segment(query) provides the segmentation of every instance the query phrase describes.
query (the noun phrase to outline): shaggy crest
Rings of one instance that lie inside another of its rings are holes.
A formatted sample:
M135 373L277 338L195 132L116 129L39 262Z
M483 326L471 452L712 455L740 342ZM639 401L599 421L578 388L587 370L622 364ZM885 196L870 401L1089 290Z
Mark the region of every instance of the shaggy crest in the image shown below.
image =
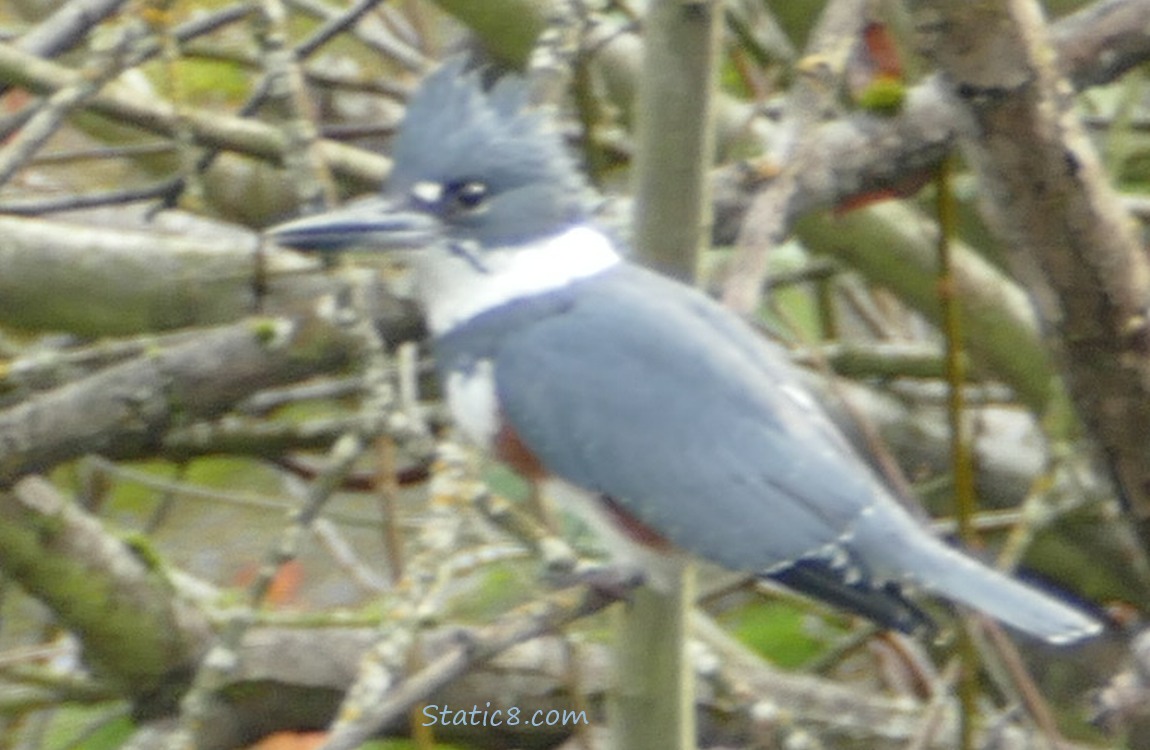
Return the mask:
M453 58L427 77L411 98L393 147L394 168L389 185L392 190L404 191L417 182L426 180L442 183L481 177L497 192L536 183L550 183L580 195L588 190L544 110L529 106L529 85L521 76L506 75L488 91L484 89L478 71L466 71L465 59Z

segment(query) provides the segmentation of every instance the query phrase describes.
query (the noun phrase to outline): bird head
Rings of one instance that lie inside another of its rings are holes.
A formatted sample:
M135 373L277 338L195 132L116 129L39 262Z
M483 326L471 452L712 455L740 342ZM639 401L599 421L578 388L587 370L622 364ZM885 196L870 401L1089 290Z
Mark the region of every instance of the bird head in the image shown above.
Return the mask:
M393 145L393 169L383 194L271 228L268 233L279 245L312 250L364 249L377 250L433 246L470 254L481 262L484 252L535 242L586 220L591 210L593 195L568 155L546 111L530 106L528 84L518 76L505 76L487 91L476 71L468 72L462 59L453 59L426 78L410 100Z

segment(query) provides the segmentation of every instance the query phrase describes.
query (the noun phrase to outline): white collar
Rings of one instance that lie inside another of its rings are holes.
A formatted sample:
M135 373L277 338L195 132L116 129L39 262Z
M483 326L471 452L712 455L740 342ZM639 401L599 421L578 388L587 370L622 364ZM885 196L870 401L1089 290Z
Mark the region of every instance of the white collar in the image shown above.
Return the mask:
M419 295L433 335L440 335L481 313L523 297L532 296L564 287L575 281L596 275L618 265L622 260L606 236L596 229L580 225L533 243L493 250L478 250L473 258L444 246L425 249L415 260Z

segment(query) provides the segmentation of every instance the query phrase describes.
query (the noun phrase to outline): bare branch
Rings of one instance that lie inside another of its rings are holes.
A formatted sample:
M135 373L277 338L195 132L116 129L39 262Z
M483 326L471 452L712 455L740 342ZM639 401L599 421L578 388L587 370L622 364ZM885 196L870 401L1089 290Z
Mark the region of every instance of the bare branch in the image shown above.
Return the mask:
M1052 342L1078 411L1116 473L1119 486L1140 518L1150 517L1150 401L1150 322L1146 313L1150 295L1150 266L1135 236L1133 226L1108 181L1090 141L1071 106L1069 85L1060 77L1039 6L1027 0L967 6L943 2L918 2L919 26L934 32L924 41L946 73L948 90L964 110L963 148L984 189L982 208L1005 239L1013 269L1034 297L1045 329L1057 335Z
M113 367L0 412L0 485L9 485L23 474L43 470L92 451L110 458L138 457L156 452L168 430L190 419L214 416L255 391L277 383L285 383L348 363L358 342L345 331L319 316L248 321L205 333L198 339Z
M192 219L185 215L167 212L147 230L129 228L130 213L122 209L110 217L115 227L96 226L92 218L85 224L0 216L0 323L30 330L65 330L88 336L125 335L231 322L253 313L290 314L322 295L334 293L344 281L322 274L320 261L273 247L261 247L259 237L251 232ZM414 313L385 291L383 284L366 271L354 275L354 283L369 285L373 308L369 314L395 340L419 330Z
M162 570L149 566L147 557L107 533L96 519L81 510L44 479L34 476L25 478L0 495L0 566L6 575L49 606L64 625L74 631L83 643L85 660L127 694L140 699L160 687L170 673L188 668L202 651L211 628L202 613L174 593Z
M283 134L269 125L212 112L188 111L184 118L198 145L234 151L276 163L281 163L288 146ZM112 84L90 99L90 107L95 112L136 126L147 131L169 136L175 136L182 120L169 103L144 98L121 84ZM10 44L0 43L0 79L23 86L37 93L48 94L64 87L75 86L81 75L62 66L25 53ZM366 185L379 186L389 170L389 162L385 157L323 139L319 144L325 159L335 172Z
M783 213L778 231L765 231L765 224L757 232L763 237L782 237L799 216L816 209L846 205L861 195L902 195L917 189L953 144L959 114L945 94L945 85L936 75L909 89L901 112L891 117L878 117L866 112L855 112L815 126L805 137L802 164L793 166L794 182L786 199L774 180L736 163L716 171L716 241L724 245L733 242L753 197L765 191L774 191L774 202ZM1108 82L1150 57L1150 38L1143 21L1150 13L1150 0L1106 0L1059 21L1052 28L1056 54L1066 74L1079 86L1097 85ZM759 288L759 283L742 282L748 287L738 293L742 298ZM768 252L765 245L747 249L748 253Z

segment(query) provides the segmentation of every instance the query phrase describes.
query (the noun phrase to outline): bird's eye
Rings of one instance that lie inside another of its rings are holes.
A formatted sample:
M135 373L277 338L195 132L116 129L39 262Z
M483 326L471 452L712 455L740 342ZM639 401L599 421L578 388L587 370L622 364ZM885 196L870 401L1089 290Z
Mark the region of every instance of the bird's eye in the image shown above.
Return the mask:
M475 212L483 206L488 196L488 190L487 185L481 182L472 180L452 183L445 187L442 204L447 211L463 213Z

